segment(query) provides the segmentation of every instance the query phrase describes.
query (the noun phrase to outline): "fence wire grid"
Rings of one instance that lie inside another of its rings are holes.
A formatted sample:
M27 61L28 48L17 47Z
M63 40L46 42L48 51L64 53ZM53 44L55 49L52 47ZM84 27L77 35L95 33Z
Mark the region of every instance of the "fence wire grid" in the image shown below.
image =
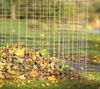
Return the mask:
M16 44L23 42L26 48L47 50L50 56L57 57L60 59L72 60L67 62L67 63L73 66L74 66L74 60L81 60L77 62L81 63L76 67L79 67L80 68L84 66L84 72L86 69L87 47L87 36L86 32L87 16L88 15L87 8L87 0L0 0L0 45L1 47L6 44L8 43L9 44L18 43Z

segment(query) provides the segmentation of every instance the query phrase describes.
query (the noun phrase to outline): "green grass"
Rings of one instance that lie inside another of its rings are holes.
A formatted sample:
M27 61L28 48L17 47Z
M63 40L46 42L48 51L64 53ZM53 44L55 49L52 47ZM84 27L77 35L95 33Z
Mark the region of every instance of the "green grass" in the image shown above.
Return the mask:
M82 81L74 80L67 80L57 83L53 83L46 81L45 81L41 80L43 81L33 80L29 82L29 80L15 80L17 81L8 80L1 89L99 89L100 87L100 82L95 81L91 81L81 80Z
M90 58L94 58L94 56L96 56L100 57L100 34L90 33L88 35L88 53Z
M28 27L28 22L31 22L27 20L27 22L26 24L26 20L13 20L5 19L4 21L0 20L0 37L1 35L0 40L0 45L2 46L7 43L17 43L18 41L23 42L29 47L33 47L37 49L40 49L41 48L49 50L49 53L54 54L53 52L55 51L55 54L59 54L57 53L60 47L60 53L63 53L65 51L66 54L68 51L68 49L70 53L71 52L70 50L73 50L73 54L77 52L75 51L78 51L77 46L78 46L77 42L81 42L82 38L81 35L83 34L80 32L76 32L65 30L64 31L64 27L60 32L60 33L57 32L59 31L57 31L53 28L53 24L51 22L50 25L51 25L48 30L38 29L36 29ZM73 47L75 48L71 49L68 48L72 48L72 45L67 45L69 44L67 43L72 44L72 41L74 41ZM59 39L59 33L61 37ZM81 49L81 50L85 50L83 49L85 48ZM58 38L59 40L58 42Z
M45 30L38 28L36 29L28 27L28 25L30 22L30 20L26 22L25 18L24 20L18 20L0 19L0 46L2 46L7 43L17 43L18 41L23 42L29 47L33 47L37 49L42 49L40 48L46 49L52 54L56 54L57 56L58 52L58 51L60 47L60 53L64 54L63 53L63 52L67 54L68 52L72 52L70 51L73 50L73 54L74 54L79 51L79 49L77 48L79 44L80 43L77 43L82 41L82 33L80 32L76 32L65 30L60 31L60 39L58 33L53 27L53 25L51 22L50 25L49 29L45 31ZM88 40L87 38L88 44L88 52L89 58L93 58L95 56L99 56L100 52L100 34L88 33ZM80 45L80 50L83 50L84 50L84 46L83 49ZM67 45L69 44L73 44L73 48L72 47L72 45ZM60 40L58 43L58 39ZM72 42L73 40L74 44ZM72 25L71 27L73 27ZM70 47L71 49L69 49ZM84 39L83 40L84 42Z
M92 74L95 80L96 81L100 82L100 71L98 72L94 71L92 72L87 72L86 74L87 76L91 74Z
M69 79L56 83L51 83L50 81L44 80L40 80L42 81L38 80L18 80L20 79L16 80L5 80L5 84L4 85L1 89L99 89L100 87L100 76L99 78L100 72L87 72L86 74L87 76L91 74L94 76L95 80L94 81L80 80L81 81L77 80L69 80Z

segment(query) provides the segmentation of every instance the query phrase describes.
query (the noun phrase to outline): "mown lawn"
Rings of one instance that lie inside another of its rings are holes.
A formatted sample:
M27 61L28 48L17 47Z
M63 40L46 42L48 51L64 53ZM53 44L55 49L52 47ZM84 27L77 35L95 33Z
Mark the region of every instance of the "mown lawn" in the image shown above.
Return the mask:
M89 56L90 58L94 58L94 56L96 56L100 57L100 34L99 34L92 33L88 34L88 50Z
M5 83L4 84L0 89L100 89L100 75L99 77L100 73L100 72L87 72L86 74L87 76L91 74L92 74L94 78L94 80L89 80L91 81L85 80L79 80L81 81L77 80L69 80L69 79L56 83L45 80L40 80L42 81L38 80L22 80L16 79L18 80L14 79L16 80L5 80Z
M5 19L3 20L4 21L0 20L0 44L1 46L8 43L13 43L24 42L24 44L28 44L25 46L30 47L32 47L38 49L42 49L40 48L48 50L50 54L59 54L57 53L59 50L61 54L66 53L67 55L68 51L70 54L72 49L73 50L73 54L79 51L77 47L78 47L79 43L80 45L82 40L84 41L84 33L81 32L69 31L63 28L59 29L62 31L59 32L54 29L56 28L54 28L52 23L51 22L48 30L38 29L38 25L37 27L35 26L32 28L31 29L28 25L28 20L26 24L26 20L9 20ZM82 47L79 48L82 50L84 50L83 45L84 45L83 43ZM70 29L77 29L72 26Z
M95 80L96 81L100 82L100 71L94 71L92 72L87 72L86 75L88 76L89 75L93 75L93 76Z
M83 33L79 32L69 31L64 30L60 31L60 32L59 34L56 30L55 33L52 26L50 26L49 30L45 31L44 29L44 31L41 29L36 29L36 27L32 28L28 27L28 23L30 23L25 21L27 20L14 20L0 19L0 45L2 46L3 44L10 43L14 43L12 42L17 43L18 41L20 42L24 42L29 47L33 47L39 49L41 48L46 49L50 51L50 53L54 54L54 53L56 54L57 54L59 47L60 44L60 51L61 51L60 53L64 52L63 51L63 49L65 53L72 52L69 50L73 50L73 53L75 53L79 51L77 48L79 44L81 44L83 36ZM99 56L100 52L100 34L90 33L87 34L88 38L87 40L88 44L88 54L89 58L93 58L95 56ZM72 45L70 44L73 44L74 49L70 49L69 49L71 45L71 48L72 48ZM84 49L85 48L80 46L80 50ZM72 26L71 30L72 29L77 29ZM59 37L58 33L59 35L60 33L60 39ZM85 45L86 44L82 45L85 46ZM59 38L59 43L58 41ZM73 41L74 43L71 42ZM53 53L51 52L55 52ZM84 42L84 39L83 40Z
M34 80L36 81L22 80L17 80L13 81L9 80L10 81L6 81L6 82L1 89L99 89L100 87L100 82L94 81L86 81L84 80L85 81L80 80L82 81L74 80L67 80L57 83L53 83L46 81L38 81Z

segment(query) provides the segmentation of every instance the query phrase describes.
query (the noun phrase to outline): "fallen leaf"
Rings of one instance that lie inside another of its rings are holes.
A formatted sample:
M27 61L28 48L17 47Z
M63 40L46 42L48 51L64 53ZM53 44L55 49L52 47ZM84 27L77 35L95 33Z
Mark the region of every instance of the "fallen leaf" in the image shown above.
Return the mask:
M34 70L33 70L27 74L30 75L28 76L34 77L38 76L38 72Z
M15 52L16 55L19 56L24 56L25 49L23 48L19 49L19 47Z
M57 80L55 76L48 76L48 80L51 81L56 81Z
M4 81L2 80L0 80L0 88L2 88L4 84Z

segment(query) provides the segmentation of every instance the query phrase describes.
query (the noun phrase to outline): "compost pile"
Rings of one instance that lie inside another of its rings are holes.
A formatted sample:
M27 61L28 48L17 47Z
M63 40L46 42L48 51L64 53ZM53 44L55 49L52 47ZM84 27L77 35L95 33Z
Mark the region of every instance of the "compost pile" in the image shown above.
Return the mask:
M44 51L39 50L27 49L22 45L24 44L13 44L9 45L5 45L7 46L1 48L0 51L0 78L9 79L13 78L28 79L39 79L37 80L43 79L47 79L53 81L60 80L68 78L75 79L79 79L81 78L80 74L75 71L74 69L67 65L66 66L66 62L63 60L59 60L55 57L51 57L48 55L44 55L46 54L42 52Z

